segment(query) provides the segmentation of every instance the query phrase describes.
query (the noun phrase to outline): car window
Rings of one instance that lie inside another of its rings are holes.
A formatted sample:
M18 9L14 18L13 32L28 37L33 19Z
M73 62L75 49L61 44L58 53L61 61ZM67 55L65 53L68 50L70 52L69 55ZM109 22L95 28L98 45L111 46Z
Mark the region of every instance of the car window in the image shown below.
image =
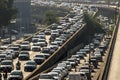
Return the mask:
M11 65L13 63L11 62L1 62L1 65Z
M35 62L27 62L26 64L32 65L36 65Z
M11 75L22 75L22 72L15 72L17 71L13 72L12 71Z

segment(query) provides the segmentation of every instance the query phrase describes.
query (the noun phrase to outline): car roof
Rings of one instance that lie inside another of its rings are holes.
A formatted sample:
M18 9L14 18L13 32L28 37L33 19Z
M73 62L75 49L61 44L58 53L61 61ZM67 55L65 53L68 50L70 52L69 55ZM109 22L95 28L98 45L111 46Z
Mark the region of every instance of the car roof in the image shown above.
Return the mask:
M14 72L23 72L20 70L12 70L11 73Z

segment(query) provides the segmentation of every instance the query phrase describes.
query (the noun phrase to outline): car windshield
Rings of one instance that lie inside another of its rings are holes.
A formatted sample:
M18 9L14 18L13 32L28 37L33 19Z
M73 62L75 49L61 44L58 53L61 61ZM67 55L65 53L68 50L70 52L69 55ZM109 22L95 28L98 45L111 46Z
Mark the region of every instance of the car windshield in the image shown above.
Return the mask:
M39 42L45 42L45 39L39 39Z
M11 65L13 63L11 62L1 62L1 65Z
M81 69L89 69L89 67L81 67Z
M42 51L42 53L49 53L49 49L47 48L43 48Z
M35 55L35 57L45 57L42 55Z
M56 73L49 73L53 76L58 76L58 74Z
M57 45L57 43L53 43L55 42L51 43L51 45Z
M18 50L19 50L19 47L12 47L9 49Z
M19 54L27 54L29 53L24 51Z
M12 75L22 75L22 72L19 72L15 71L10 74Z
M40 79L52 79L54 78L50 75L40 75Z
M25 64L31 65L35 65L35 62L28 62Z

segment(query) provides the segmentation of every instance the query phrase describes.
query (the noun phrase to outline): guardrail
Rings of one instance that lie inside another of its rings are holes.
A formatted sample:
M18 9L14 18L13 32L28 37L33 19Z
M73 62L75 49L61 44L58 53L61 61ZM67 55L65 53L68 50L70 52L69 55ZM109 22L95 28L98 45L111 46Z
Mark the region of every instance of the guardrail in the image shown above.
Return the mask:
M118 27L119 21L119 15L118 18L116 22L117 23L113 31L111 40L108 47L107 51L107 55L105 57L104 61L100 67L100 68L97 73L96 73L94 78L92 79L95 80L107 80L107 78L109 70L111 60L114 47L115 43L118 30L119 25Z
M108 58L105 65L105 68L103 68L103 72L102 75L101 75L99 80L107 80L108 75L111 61L112 57L115 44L118 31L119 25L119 19L120 21L119 15L118 15L116 23L116 27L115 27L113 35L113 39L111 43L111 46L109 50Z

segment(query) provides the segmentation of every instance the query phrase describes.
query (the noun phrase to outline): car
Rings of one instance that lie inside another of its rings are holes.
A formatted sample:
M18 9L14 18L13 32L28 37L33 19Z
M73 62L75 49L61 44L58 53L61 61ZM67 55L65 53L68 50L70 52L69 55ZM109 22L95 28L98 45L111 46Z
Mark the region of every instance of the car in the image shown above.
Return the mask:
M45 36L45 34L38 34L39 39L46 39Z
M84 59L84 54L79 52L77 52L76 55L78 55L80 59Z
M81 59L79 55L72 55L71 58L76 58L78 62L79 63L80 63L80 59Z
M32 41L34 43L38 42L38 39L40 38L34 38L33 36Z
M51 30L51 36L55 35L53 36L58 37L60 34L58 30Z
M64 76L65 76L62 69L59 69L55 67L55 68L52 69L51 72L57 72L62 78L62 80Z
M22 42L21 42L20 46L21 50L30 50L30 42L28 41L24 41Z
M35 43L33 43L32 46L37 46L41 47L41 45L37 42Z
M53 53L49 50L52 50L48 47L43 47L41 51L46 57L47 58Z
M19 54L18 59L21 60L29 60L30 59L29 52L27 51L21 51Z
M95 68L97 68L98 64L98 62L96 58L95 57L91 57L91 59L90 60L94 67Z
M1 44L0 49L0 50L4 50L8 48L6 46L2 46Z
M8 80L23 80L23 74L21 70L15 70L11 71L10 76L9 74Z
M40 63L44 62L45 58L46 59L44 54L39 54L35 55L33 59L37 64L42 64Z
M58 24L55 23L51 25L51 29L54 30L56 30L58 25Z
M72 67L76 66L77 65L77 61L73 58L68 58L67 61L69 61Z
M41 51L41 50L40 46L33 46L32 45L31 50L36 52Z
M64 77L67 76L68 72L68 69L63 66L58 66L54 69L62 70Z
M57 67L63 67L67 69L67 67L66 63L62 62L60 63L59 64L58 62Z
M0 61L5 60L7 58L7 54L5 54L1 53L0 56Z
M68 70L70 71L72 68L72 66L69 61L63 61L63 63L65 63L67 67Z
M37 42L37 45L41 47L46 47L47 45L47 43L45 42Z
M58 74L61 78L61 80L62 80L64 76L61 70L54 69L50 72L54 72L58 73Z
M39 36L45 36L45 33L43 32L38 33Z
M31 60L27 61L24 65L24 71L27 72L31 72L37 68L37 65L35 61L32 61Z
M15 58L18 57L19 51L20 51L20 47L16 46L12 46L8 48L14 50L15 56Z
M57 42L51 42L50 47L52 47L56 50L57 50L59 46Z
M42 38L38 39L38 42L44 42L47 46L47 42L46 39L40 39Z
M62 35L60 35L59 37L64 43L67 39L68 38Z
M76 54L84 54L82 55L87 56L87 52L83 49L80 49L85 51L77 51Z
M91 71L94 72L94 68L93 64L88 61L87 61L82 65L86 66L90 66Z
M55 80L55 79L52 75L47 73L42 73L44 74L40 74L39 79L40 80Z
M95 46L95 47L99 46L100 42L99 40L94 40L94 42L93 42Z
M96 59L101 62L104 61L102 59L102 55L100 54L95 54Z
M31 49L29 44L21 44L20 46L22 51L29 50Z
M16 56L15 51L12 49L8 49L5 51L5 54L9 55L8 54L12 55L12 56L15 60Z
M82 66L80 70L80 72L84 72L87 77L87 79L90 79L91 77L89 74L89 70L90 72L89 67L86 67Z
M23 42L20 43L22 44L29 44L31 42L27 41L23 41Z
M46 35L50 35L51 34L51 30L50 29L46 29L45 32Z
M4 45L5 44L10 44L10 39L8 38L9 39L5 39L0 42Z
M73 79L82 80L88 80L86 75L85 72L70 72L68 78L69 76L69 80L75 80Z
M49 72L48 74L52 75L55 80L62 80L62 77L59 73L55 72Z
M55 39L54 43L55 41L60 47L63 43L63 41L62 40L57 38L58 39Z
M3 60L0 65L0 69L4 72L11 72L14 68L13 61L11 60Z
M51 53L50 50L50 48L48 47L43 47L41 52L44 53Z

